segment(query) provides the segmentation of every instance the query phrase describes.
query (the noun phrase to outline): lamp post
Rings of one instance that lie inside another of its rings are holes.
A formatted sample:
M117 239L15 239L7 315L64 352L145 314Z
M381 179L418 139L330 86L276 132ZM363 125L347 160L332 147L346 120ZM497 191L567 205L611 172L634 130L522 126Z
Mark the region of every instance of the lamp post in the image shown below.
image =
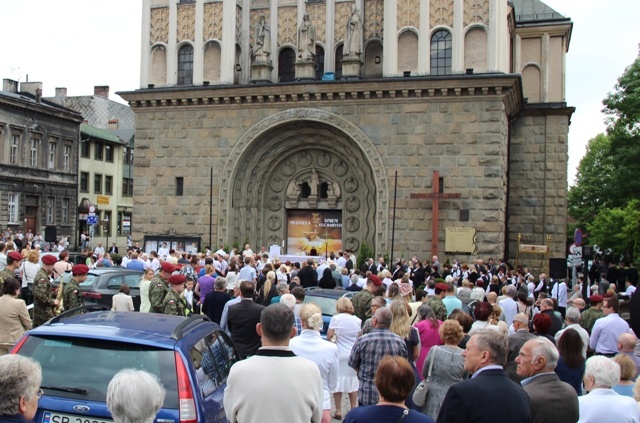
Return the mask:
M106 249L110 248L109 247L109 234L110 230L109 229L109 224L110 222L107 215L105 218L102 222L106 233Z

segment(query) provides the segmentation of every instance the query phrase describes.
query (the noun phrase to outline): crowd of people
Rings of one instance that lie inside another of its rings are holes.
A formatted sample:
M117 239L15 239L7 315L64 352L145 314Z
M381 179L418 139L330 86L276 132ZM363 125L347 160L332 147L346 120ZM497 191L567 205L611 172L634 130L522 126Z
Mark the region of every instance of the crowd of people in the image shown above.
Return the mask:
M142 270L140 312L185 315L202 312L228 332L242 360L231 367L224 399L226 415L231 422L258 422L267 414L274 420L330 422L332 418L349 422L374 421L437 422L497 421L512 422L599 422L614 415L624 422L640 422L640 388L636 382L640 371L640 358L635 354L637 338L620 314L620 282L626 294L633 295L633 272L623 266L625 278L608 284L606 273L589 283L589 297L583 298L582 277L573 289L563 280L552 280L542 273L535 277L525 267L510 268L507 263L478 260L471 263L439 263L438 258L398 260L390 266L382 259L367 258L360 267L353 252L339 252L320 264L311 259L302 263L280 262L262 251L255 254L247 244L242 252L218 250L194 255L170 250L145 254L132 247L116 266ZM51 311L60 304L47 284L60 262L44 260L32 280L36 305L45 301ZM344 290L328 327L324 327L320 307L305 300L307 287ZM24 258L19 252L0 253L0 267L5 259L7 272L0 272L7 306L20 295L20 284L12 278ZM13 342L32 324L18 305L13 321L21 324L5 342ZM79 305L73 300L80 288L69 282L61 301L65 309ZM114 310L131 310L126 285L114 299ZM90 266L71 266L72 281L80 283ZM278 379L279 390L265 390L259 382ZM279 406L281 390L286 390L286 407ZM343 394L347 395L350 412L343 410Z

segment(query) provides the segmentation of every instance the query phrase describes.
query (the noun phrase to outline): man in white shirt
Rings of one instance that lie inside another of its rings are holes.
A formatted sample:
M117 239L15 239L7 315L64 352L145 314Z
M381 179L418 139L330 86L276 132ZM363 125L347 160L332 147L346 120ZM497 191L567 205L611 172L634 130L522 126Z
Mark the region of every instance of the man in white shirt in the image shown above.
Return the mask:
M624 333L630 333L630 329L628 323L618 315L619 307L619 302L615 297L604 298L603 307L602 309L604 316L596 321L593 327L589 344L591 349L598 354L612 357L619 352L617 343L620 335Z
M551 292L551 297L557 300L558 310L564 319L566 313L567 301L567 287L566 283L562 280L558 280L552 287Z
M244 248L244 249L243 253L242 253L244 257L249 257L254 255L253 251L251 249L249 244L246 244Z
M98 245L94 250L94 254L100 256L98 255L103 254L105 253L105 249L102 247L102 243L98 243Z
M516 288L512 285L508 285L506 291L506 298L500 301L498 305L502 308L503 313L505 317L505 321L509 327L513 323L513 319L518 312L518 304L514 299L516 292Z
M218 250L214 253L216 254L223 257L227 254L226 253L224 249L224 245L220 245Z
M166 242L163 242L162 246L158 249L158 256L161 257L168 257L170 253L170 251L168 247Z
M583 343L583 348L582 350L583 356L586 360L587 354L587 350L589 343L590 338L589 334L580 324L581 318L581 314L579 309L573 306L568 308L565 316L566 326L565 328L557 332L555 336L556 346L563 333L568 329L573 329L579 334L582 339Z
M239 276L239 280L245 280L249 281L256 282L257 274L256 270L253 266L253 260L250 256L244 257L244 266L240 269Z

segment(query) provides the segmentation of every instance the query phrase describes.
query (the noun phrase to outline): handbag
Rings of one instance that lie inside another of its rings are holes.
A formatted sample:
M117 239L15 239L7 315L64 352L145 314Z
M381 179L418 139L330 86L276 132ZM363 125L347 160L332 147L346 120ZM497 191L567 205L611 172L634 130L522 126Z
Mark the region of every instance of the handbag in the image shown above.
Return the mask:
M431 376L432 372L433 364L435 355L438 348L439 347L435 346L434 351L432 355L430 360L427 378L426 378L420 382L414 391L412 398L413 401L416 405L421 407L425 405L428 393L429 384L429 380Z

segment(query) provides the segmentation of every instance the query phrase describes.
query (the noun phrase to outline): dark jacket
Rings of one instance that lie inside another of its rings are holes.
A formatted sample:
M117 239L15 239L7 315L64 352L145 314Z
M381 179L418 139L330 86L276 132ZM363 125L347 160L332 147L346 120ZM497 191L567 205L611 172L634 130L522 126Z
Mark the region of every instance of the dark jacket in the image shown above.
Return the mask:
M300 280L300 283L303 288L305 288L318 285L318 276L316 270L311 266L307 265L300 270L297 275Z
M579 415L579 409L578 398L576 392L572 386L564 382L560 381L558 377L555 373L539 375L527 383L523 388L530 398L531 406L531 423L544 423L548 422L561 423L574 423L578 421Z
M254 355L261 346L261 339L256 330L256 326L260 321L261 312L265 307L256 303L251 299L242 299L239 303L232 305L228 308L228 327L231 334L231 338L241 358L245 358L249 356Z

